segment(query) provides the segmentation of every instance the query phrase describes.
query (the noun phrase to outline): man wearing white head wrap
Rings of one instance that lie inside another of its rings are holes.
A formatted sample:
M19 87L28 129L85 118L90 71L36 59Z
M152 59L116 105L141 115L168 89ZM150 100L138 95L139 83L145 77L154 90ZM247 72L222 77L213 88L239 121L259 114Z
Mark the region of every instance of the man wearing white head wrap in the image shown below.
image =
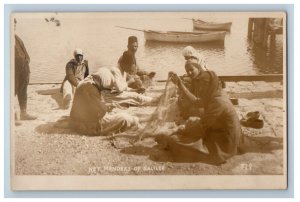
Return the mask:
M113 105L106 102L103 97L103 91L107 88L111 87L114 82L114 78L108 69L102 67L100 70L93 74L87 77L79 83L75 92L72 106L70 116L70 120L69 124L71 128L78 132L82 134L89 135L106 135L123 131L132 127L139 127L139 120L137 117L129 115L124 113L120 113L112 114L108 113L113 106Z
M62 83L61 90L63 94L63 102L64 108L68 108L71 103L75 90L79 82L89 75L89 71L88 62L87 60L83 60L83 51L78 48L73 51L73 54L74 58L69 61L66 66L66 75Z
M140 94L136 92L132 92L130 88L127 85L126 78L122 76L122 75L119 69L115 67L110 68L106 67L102 67L94 74L92 74L95 80L103 91L102 92L106 102L112 103L113 102L126 105L126 106L131 105L140 105L147 104L153 101L153 98L145 95Z
M103 67L104 68L99 68L97 72L92 74L93 78L97 85L101 89L109 89L109 90L113 88L115 83L115 78L111 71L107 68Z
M186 61L190 60L195 61L200 65L202 69L207 71L208 69L207 70L207 65L205 60L203 56L191 46L188 46L183 49L182 54L185 58Z

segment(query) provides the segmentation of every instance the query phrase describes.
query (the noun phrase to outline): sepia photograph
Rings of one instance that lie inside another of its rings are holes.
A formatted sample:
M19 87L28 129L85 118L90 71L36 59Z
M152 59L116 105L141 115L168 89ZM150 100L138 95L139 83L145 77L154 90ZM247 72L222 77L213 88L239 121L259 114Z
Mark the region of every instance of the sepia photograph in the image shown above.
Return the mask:
M285 12L82 12L15 12L10 15L10 56L11 144L11 190L163 190L186 189L287 189L287 183L287 64L287 29Z

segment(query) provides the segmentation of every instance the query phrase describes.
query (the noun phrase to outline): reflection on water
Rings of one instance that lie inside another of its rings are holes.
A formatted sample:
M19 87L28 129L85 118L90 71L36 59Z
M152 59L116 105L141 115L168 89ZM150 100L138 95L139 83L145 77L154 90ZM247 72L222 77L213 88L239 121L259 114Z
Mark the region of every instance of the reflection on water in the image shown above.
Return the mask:
M165 49L171 48L182 49L187 46L191 45L190 43L175 43L163 42L150 41L146 41L145 43L145 47L151 49L160 49L167 48ZM192 46L196 49L210 50L213 51L220 51L224 50L224 43L219 41L215 41L217 42L200 43L192 44Z
M181 74L185 73L184 63L185 63L184 57L182 55L182 50L187 46L191 44L177 43L165 43L150 41L146 41L145 46L144 53L146 57L139 61L145 64L150 64L155 71L159 72L163 72L163 76L159 76L159 79L163 79L167 78L167 73L170 71L175 71ZM224 57L225 53L224 52L224 43L204 43L200 44L193 44L193 47L199 51L203 54L211 55L209 56L215 55L214 58L219 57L219 58Z
M248 49L250 54L253 61L254 67L257 73L261 73L266 74L270 73L279 74L283 73L282 63L283 61L283 52L282 39L282 35L277 35L275 41L269 42L269 46L266 48L262 48L261 46L257 46L253 45L250 41L248 43L249 49Z
M59 26L46 22L45 18L50 18L54 14L48 13L22 17L17 17L17 28L16 32L23 40L31 58L31 82L60 82L64 77L66 64L72 57L73 50L78 47L84 49L84 57L88 59L91 72L95 71L102 66L115 66L120 56L126 49L128 36L133 35L137 36L139 43L137 58L140 67L149 71L157 71L156 79L165 79L169 71L175 71L180 74L184 74L184 59L181 52L185 46L191 45L201 53L206 58L209 68L221 75L237 75L269 73L278 73L282 72L283 55L282 36L277 36L276 43L266 51L254 46L247 41L247 36L248 20L249 14L223 13L177 13L174 16L169 13L130 13L113 13L86 15L59 13L55 15L55 19L59 19L61 25ZM116 25L141 29L148 29L165 31L169 30L184 31L193 31L192 21L186 20L182 18L200 18L207 21L224 22L232 22L232 26L231 31L226 34L224 43L210 43L186 44L151 42L145 42L143 32L121 29L116 27Z

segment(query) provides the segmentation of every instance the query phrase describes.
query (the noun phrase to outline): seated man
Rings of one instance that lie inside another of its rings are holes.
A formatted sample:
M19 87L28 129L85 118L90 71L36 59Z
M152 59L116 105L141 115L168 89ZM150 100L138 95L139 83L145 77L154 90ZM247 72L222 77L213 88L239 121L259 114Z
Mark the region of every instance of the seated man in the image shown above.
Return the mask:
M118 66L123 75L125 71L126 73L126 79L129 87L138 90L138 92L142 93L146 90L145 89L150 81L155 75L155 72L151 72L149 73L140 69L139 68L136 61L135 54L137 50L138 46L138 44L137 37L131 35L128 39L128 50L123 53L123 54L118 61Z
M109 74L109 70L105 68L100 68L104 70L103 71L101 76L101 70L87 77L81 82L78 85L74 95L74 99L71 110L69 124L71 128L80 133L87 135L107 135L118 132L121 132L132 127L139 127L139 120L137 117L129 115L125 113L119 113L113 114L107 113L116 105L108 103L103 99L102 92L106 89L112 88L114 84L114 78L112 74Z
M144 87L143 82L141 79L136 73L136 67L134 61L134 55L129 51L125 51L119 61L119 70L121 74L122 78L122 80L125 80L127 84L128 87L134 89L138 91L136 92L143 93L145 90L145 85Z
M179 107L181 114L184 119L188 119L190 116L194 116L201 117L203 113L203 109L199 108L198 109L191 105L189 101L183 96L182 92L179 91L179 97L178 101ZM200 53L191 46L187 46L183 49L182 54L186 61L197 63L199 68L204 71L208 71L207 66L207 64L204 58L201 53ZM192 90L192 80L189 75L188 77L188 71L187 73L180 77L180 78L185 86L188 90Z
M66 66L66 75L62 83L61 90L63 94L63 104L64 108L69 108L69 106L73 97L75 90L81 80L88 76L89 72L88 62L87 60L83 60L83 51L80 49L75 49L74 52L74 58L69 61Z
M157 141L169 146L170 150L177 156L184 155L186 159L190 157L194 160L202 158L202 152L198 141L202 138L203 143L207 148L209 157L212 162L213 163L218 165L226 162L227 159L237 154L238 149L241 139L241 128L238 116L234 107L227 96L223 92L220 85L218 76L212 71L204 71L199 64L192 61L187 61L185 67L188 74L192 80L192 86L191 90L187 89L178 75L174 72L170 73L171 80L177 85L179 90L189 100L191 104L199 108L204 108L204 113L202 118L192 117L185 124L178 127L177 132L174 128L175 134L166 137L162 136L157 138Z

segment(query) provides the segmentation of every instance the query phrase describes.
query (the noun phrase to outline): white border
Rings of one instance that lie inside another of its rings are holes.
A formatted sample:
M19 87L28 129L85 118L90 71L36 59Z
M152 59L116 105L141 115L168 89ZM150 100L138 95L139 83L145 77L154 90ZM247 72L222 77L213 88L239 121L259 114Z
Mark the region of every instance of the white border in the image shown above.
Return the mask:
M299 38L295 37L299 35L299 21L300 17L299 0L289 0L285 1L279 0L247 0L241 1L237 0L233 1L222 1L210 0L209 3L211 4L215 3L230 4L262 4L267 3L276 4L280 3L285 4L295 4L294 12L295 18L294 20L295 24L294 43L295 48L294 57L295 55L294 64L295 68L294 70L295 76L294 89L300 86L299 82L299 67L299 57L296 56L299 55ZM4 14L4 4L14 4L18 3L27 4L66 4L71 3L71 1L65 0L45 0L42 2L38 0L3 0L1 2L0 15L3 16ZM297 134L300 134L299 125L297 122L299 119L300 112L298 103L300 103L299 95L299 91L294 90L294 111L295 115L294 120L295 122L294 127L295 149L294 154L299 154L299 138ZM295 172L294 176L295 182L295 199L299 200L299 193L296 191L299 186L299 175L297 172L299 169L299 161L296 157L294 160L294 168ZM156 0L150 1L148 0L143 2L150 3L173 3L181 3L185 4L189 3L193 3L197 4L202 3L207 3L207 1L191 1L187 0L183 1L170 1ZM3 20L0 20L1 33L0 36L0 44L4 44L4 25ZM136 1L120 1L111 0L109 4L118 3L129 3L141 4L142 2ZM98 1L83 0L79 0L76 2L86 3L84 4L93 3L98 3ZM1 48L0 53L0 59L3 65L4 57L4 50L5 49ZM4 163L5 162L1 161L0 174L2 180L3 178L3 171ZM1 115L0 126L3 132L3 128L4 118L3 113ZM0 110L1 112L5 111L3 109L4 103L3 99L1 99ZM0 91L3 96L4 90L3 85L0 85ZM4 80L3 76L5 71L1 68L2 81ZM256 201L269 201L266 199L256 199ZM234 199L220 199L223 201L231 201ZM80 199L70 199L70 201L80 201ZM27 201L33 201L33 199L21 199ZM3 148L3 141L1 141L0 148ZM0 154L3 158L3 149L1 150ZM43 201L53 201L50 199L43 199ZM275 199L268 199L271 201L280 201ZM1 189L1 194L3 197L3 189ZM213 199L209 201L216 201L219 199ZM132 199L128 199L124 201L132 201ZM12 201L16 201L19 199L12 199ZM90 199L93 201L99 200L97 199ZM37 200L40 201L40 199Z

